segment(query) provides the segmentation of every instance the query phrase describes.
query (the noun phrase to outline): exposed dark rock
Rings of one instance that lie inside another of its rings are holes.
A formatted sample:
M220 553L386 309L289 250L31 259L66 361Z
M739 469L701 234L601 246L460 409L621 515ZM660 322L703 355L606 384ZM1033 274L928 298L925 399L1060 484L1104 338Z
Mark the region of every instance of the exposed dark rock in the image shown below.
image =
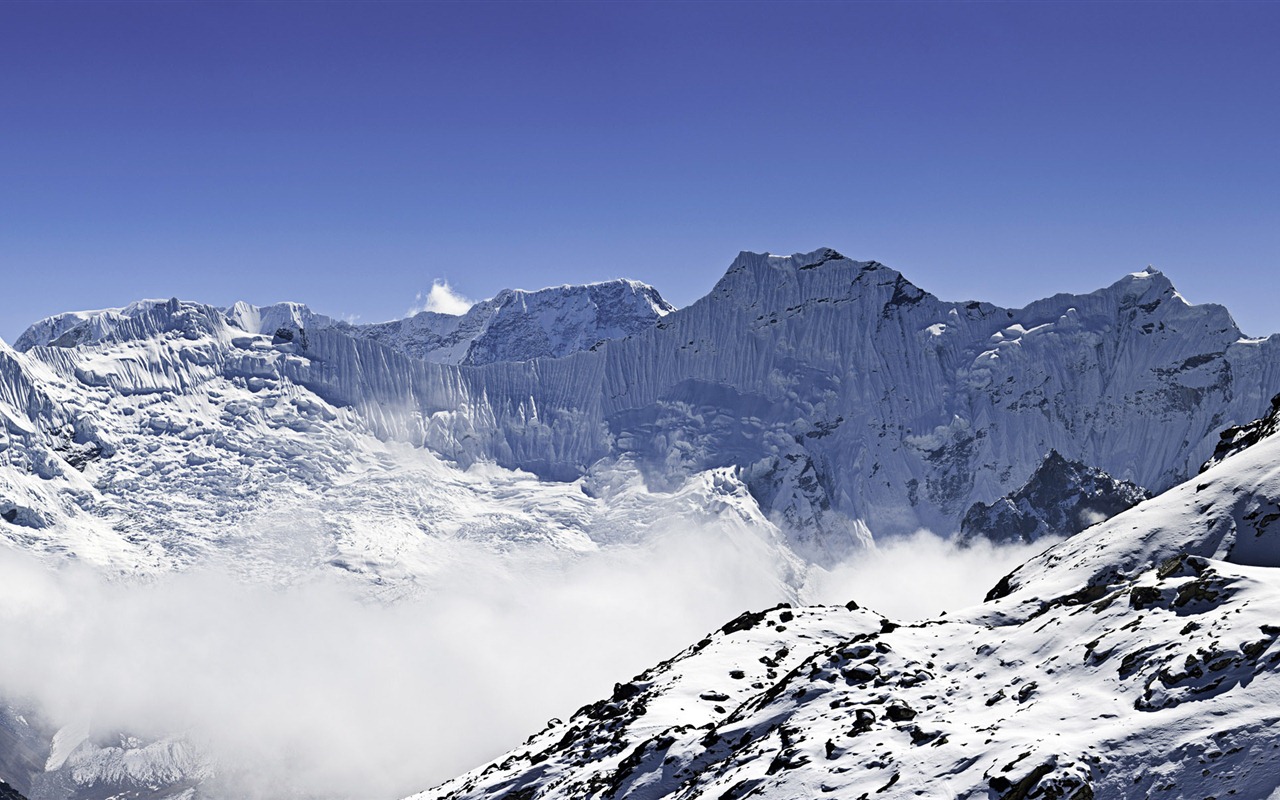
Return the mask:
M1246 424L1228 428L1221 433L1219 441L1212 456L1201 468L1201 473L1229 457L1244 450L1276 432L1280 427L1280 393L1272 398L1269 411L1262 417Z
M978 503L971 507L961 522L961 541L972 541L980 537L999 542L1033 542L1048 536L1071 535L1128 509L1151 496L1145 489L1130 482L1116 479L1101 470L1065 458L1052 450L1027 483L1015 492L990 504Z

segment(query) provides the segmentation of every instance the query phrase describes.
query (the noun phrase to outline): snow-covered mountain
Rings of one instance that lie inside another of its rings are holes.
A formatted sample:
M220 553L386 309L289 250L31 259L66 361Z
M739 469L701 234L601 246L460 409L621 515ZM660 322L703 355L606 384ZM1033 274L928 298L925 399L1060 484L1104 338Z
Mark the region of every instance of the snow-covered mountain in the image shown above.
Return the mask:
M288 375L313 363L303 340L324 333L324 319L293 303L258 309L240 304L227 311L174 299L81 318L72 328L79 346L32 346L21 354L0 343L0 411L5 423L0 445L0 536L26 550L74 558L126 573L163 571L210 559L280 579L318 569L339 569L386 590L419 582L441 566L454 542L473 542L501 551L514 547L547 547L567 555L641 537L658 522L719 523L775 534L738 478L724 470L699 473L663 495L648 492L635 469L619 461L568 482L543 482L531 473L469 462L463 470L445 454L411 445L403 430L421 419L410 408L355 408L330 401ZM281 560L271 533L285 520L314 531L318 541L305 558ZM334 333L393 362L400 355L377 344ZM44 322L22 337L27 344L64 326ZM488 412L461 404L457 410L463 421Z
M1280 729L1275 700L1280 684L1280 473L1280 438L1269 435L1186 483L1044 551L1001 581L983 605L944 618L905 624L856 607L781 607L742 616L674 657L616 687L613 695L552 723L509 754L419 796L418 800L597 798L846 798L895 797L1018 798L1275 797L1280 788Z
M55 519L76 520L74 537L41 537L35 547L97 551L159 566L222 539L226 524L304 494L352 494L325 526L341 541L352 517L412 529L443 513L451 522L427 525L431 536L453 528L461 496L483 496L489 479L466 479L484 464L535 492L565 499L538 508L593 508L586 516L616 522L594 487L620 485L614 473L641 477L640 492L653 499L695 484L726 486L785 531L790 547L807 560L830 563L879 536L927 528L950 534L975 502L990 504L1026 483L1048 450L1154 492L1191 475L1211 455L1221 429L1256 417L1280 387L1280 339L1244 338L1221 306L1189 306L1158 271L1139 272L1088 295L1059 295L1019 309L940 301L877 262L855 262L826 249L787 257L742 253L707 298L674 312L649 288L626 281L502 295L453 320L447 344L431 313L386 326L353 327L292 304L221 309L183 301L148 301L112 311L63 315L35 325L20 338L21 352L5 349L9 427L16 443L3 500L15 519L0 530L12 540ZM561 543L590 541L594 523L510 510L536 531L566 531ZM421 480L404 481L403 459L474 490L447 489L424 499ZM395 501L367 509L353 485L370 471L386 478ZM378 544L355 544L356 562ZM537 351L568 355L520 360Z
M1246 339L1221 307L1188 305L1159 272L1138 273L1090 295L1054 297L1017 310L937 300L881 264L852 262L829 250L789 257L741 255L710 295L637 334L567 358L487 365L477 370L455 371L406 359L392 361L364 343L329 330L312 337L311 359L288 376L339 404L350 404L372 416L388 406L416 413L407 428L384 426L382 434L417 441L464 464L490 460L556 480L572 479L602 461L627 455L640 465L652 487L661 489L707 468L734 467L767 513L795 531L794 544L814 556L844 552L857 540L847 532L897 533L923 526L952 532L973 502L990 502L1023 484L1050 449L1156 492L1189 475L1210 455L1221 428L1256 416L1280 386L1275 339Z

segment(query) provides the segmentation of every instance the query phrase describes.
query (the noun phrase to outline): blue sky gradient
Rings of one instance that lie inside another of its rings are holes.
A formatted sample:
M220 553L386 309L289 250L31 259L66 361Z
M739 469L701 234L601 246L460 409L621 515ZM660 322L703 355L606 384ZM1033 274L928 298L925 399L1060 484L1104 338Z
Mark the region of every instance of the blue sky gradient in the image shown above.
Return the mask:
M473 299L499 291L626 276L652 283L679 306L706 293L740 249L786 253L829 245L855 258L878 259L943 299L982 299L1013 306L1059 291L1090 291L1151 264L1166 272L1189 301L1225 303L1249 334L1280 332L1280 4L1272 3L208 3L7 3L0 5L0 336L11 342L30 321L53 313L173 295L218 304L301 300L319 311L369 322L401 316L438 277Z

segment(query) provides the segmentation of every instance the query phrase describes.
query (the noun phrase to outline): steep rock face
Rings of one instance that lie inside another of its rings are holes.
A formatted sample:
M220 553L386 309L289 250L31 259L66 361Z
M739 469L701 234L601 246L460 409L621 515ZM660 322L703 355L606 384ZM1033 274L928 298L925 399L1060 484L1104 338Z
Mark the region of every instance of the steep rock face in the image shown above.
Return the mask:
M414 798L421 800L465 800L501 796L538 800L626 797L635 800L767 797L771 798L947 796L974 800L1027 798L1271 797L1280 786L1280 721L1272 699L1280 686L1280 524L1279 440L1271 436L1196 478L1045 551L1002 580L985 604L941 619L902 626L864 611L826 608L777 609L745 615L677 656L619 686L612 696L553 723L507 755Z
M505 290L493 298L476 304L463 315L456 316L425 311L407 319L348 328L351 335L376 341L406 355L435 363L477 365L503 361L523 361L544 357L558 357L589 348L604 340L622 338L652 327L657 320L675 310L654 288L635 281L620 280L582 285L553 287L535 291Z
M1081 463L1068 461L1055 451L1051 451L1039 468L1019 490L991 504L976 503L966 514L961 523L960 538L968 542L981 537L997 542L1033 542L1047 537L1073 535L1089 526L1108 519L1150 497L1150 493L1133 483L1116 480L1104 472Z

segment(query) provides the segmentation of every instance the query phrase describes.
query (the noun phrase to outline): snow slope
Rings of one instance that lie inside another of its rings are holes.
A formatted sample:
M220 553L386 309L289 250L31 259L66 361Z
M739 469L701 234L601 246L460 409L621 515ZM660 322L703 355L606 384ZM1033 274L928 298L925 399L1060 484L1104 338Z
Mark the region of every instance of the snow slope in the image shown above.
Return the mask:
M985 604L949 617L908 625L841 608L776 609L744 617L616 690L613 696L552 724L505 757L414 798L434 800L472 798L770 798L774 800L889 797L1024 798L1269 797L1280 788L1280 623L1280 438L1272 436L1227 459L1204 474L1045 551L1000 582Z

